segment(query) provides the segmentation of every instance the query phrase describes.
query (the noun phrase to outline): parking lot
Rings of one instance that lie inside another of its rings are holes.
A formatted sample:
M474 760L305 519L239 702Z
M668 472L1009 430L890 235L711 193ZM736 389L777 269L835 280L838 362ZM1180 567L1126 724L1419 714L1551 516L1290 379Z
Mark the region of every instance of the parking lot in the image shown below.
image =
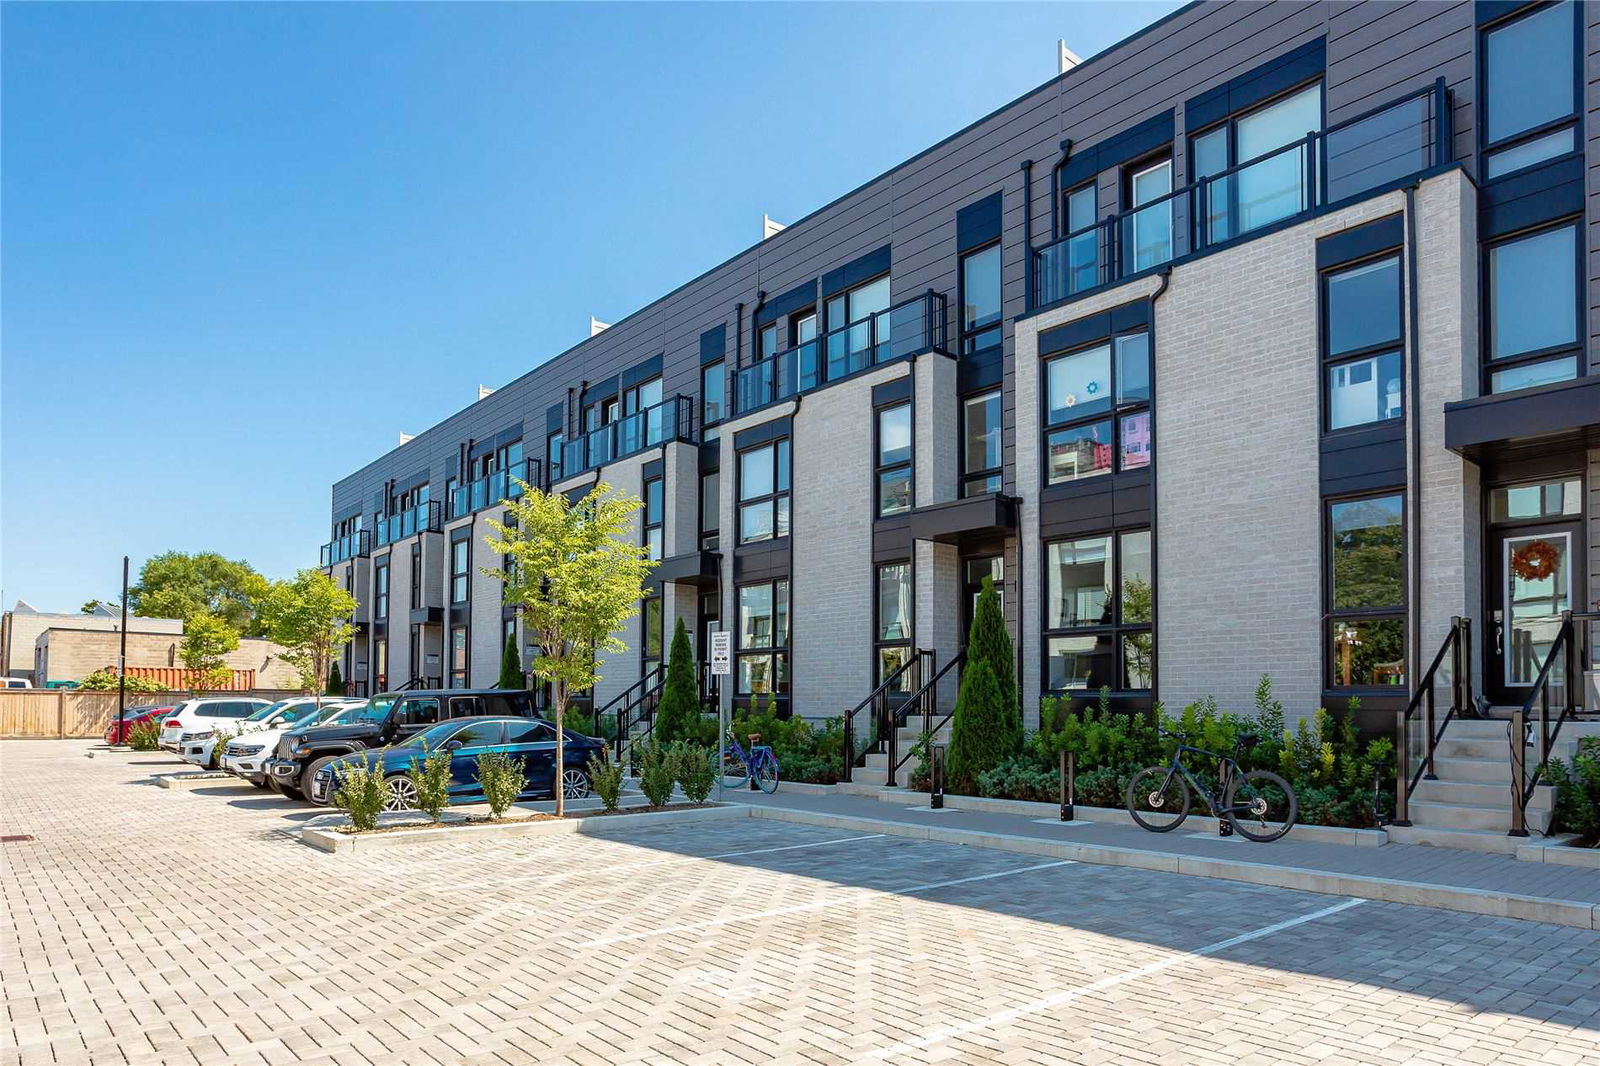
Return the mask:
M4 844L4 1064L305 1063L828 1063L861 1062L1600 1063L1600 934L1573 929L765 821L729 821L643 831L620 818L601 835L449 843L330 856L301 845L291 831L314 811L238 784L178 793L151 786L150 773L181 768L162 755L98 750L88 742L0 743L0 833L34 837Z

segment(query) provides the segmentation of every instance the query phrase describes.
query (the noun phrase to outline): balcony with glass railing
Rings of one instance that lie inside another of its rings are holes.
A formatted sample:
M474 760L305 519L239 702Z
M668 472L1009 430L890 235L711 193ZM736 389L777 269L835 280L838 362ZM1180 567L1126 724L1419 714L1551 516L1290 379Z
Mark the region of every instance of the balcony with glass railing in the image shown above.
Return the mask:
M1032 251L1031 294L1034 308L1051 304L1272 227L1403 183L1451 161L1450 99L1442 78L1430 87L1244 162L1207 176L1153 201L1110 216Z
M320 552L321 566L327 567L353 559L369 555L372 544L372 532L367 530L359 530L323 545Z
M526 459L507 468L495 470L455 489L449 500L449 520L461 518L488 507L499 506L508 500L518 498L523 491L520 483L537 488L545 488L541 477L542 463L537 459Z
M733 410L741 414L818 388L826 384L876 366L930 351L947 351L947 298L931 290L830 332L824 336L767 357L736 372Z
M677 395L565 442L562 448L561 474L564 478L632 455L651 447L674 441L696 443L694 428L694 404L690 396Z
M421 532L440 532L442 528L442 506L440 501L427 501L380 519L377 526L377 545L382 546L400 541Z

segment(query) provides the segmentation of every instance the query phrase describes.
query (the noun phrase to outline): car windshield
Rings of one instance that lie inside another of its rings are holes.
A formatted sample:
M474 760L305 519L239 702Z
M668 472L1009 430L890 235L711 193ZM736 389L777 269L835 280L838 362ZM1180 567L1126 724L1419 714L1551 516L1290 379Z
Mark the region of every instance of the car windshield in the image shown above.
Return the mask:
M358 705L326 707L315 721L307 724L329 725L334 724L346 724L357 720L365 708L365 704Z
M348 723L380 721L385 718L398 696L394 695L380 695L369 701L365 706L356 709L357 713L344 721Z
M400 748L418 748L432 750L443 744L463 724L459 721L446 721L435 725L396 743L391 747Z
M253 722L265 720L275 713L288 705L289 701L279 701L262 708L249 716L246 721Z

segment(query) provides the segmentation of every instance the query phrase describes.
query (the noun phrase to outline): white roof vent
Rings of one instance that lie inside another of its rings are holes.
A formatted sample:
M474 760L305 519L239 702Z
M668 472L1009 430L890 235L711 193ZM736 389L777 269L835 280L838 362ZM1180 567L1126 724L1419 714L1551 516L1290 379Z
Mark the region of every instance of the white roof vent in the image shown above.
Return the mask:
M764 213L763 218L763 241L770 238L786 229L786 225L775 221Z
M1082 59L1066 47L1064 39L1058 39L1058 74L1064 74L1083 63Z
M402 446L414 439L414 435L403 432L398 433L398 445Z
M610 324L602 322L590 315L589 322L589 336L593 337L597 335L610 327Z
M477 399L481 401L490 395L494 393L495 389L481 384L477 388Z

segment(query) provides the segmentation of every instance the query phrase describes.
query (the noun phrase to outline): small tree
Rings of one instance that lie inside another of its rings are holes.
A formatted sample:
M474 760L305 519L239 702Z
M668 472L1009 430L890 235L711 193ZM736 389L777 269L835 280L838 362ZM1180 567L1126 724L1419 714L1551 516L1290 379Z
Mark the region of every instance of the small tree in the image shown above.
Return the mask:
M1016 752L1010 741L1010 722L1002 688L989 663L981 658L973 663L970 659L963 673L953 718L947 763L949 780L954 789L965 792L971 790L979 774L992 769Z
M427 813L433 822L438 823L449 804L449 789L452 782L451 765L451 753L442 747L426 752L423 758L413 756L410 762L411 775L417 794L416 808Z
M984 576L968 638L966 669L970 670L977 661L986 662L994 674L999 690L1005 725L999 742L1006 756L1016 754L1022 742L1023 728L1016 682L1014 649L1006 628L998 596L994 588L992 577Z
M552 685L555 700L556 750L556 814L564 814L564 798L559 783L564 775L565 716L571 692L591 690L599 680L598 656L626 650L616 632L627 619L638 613L645 579L653 564L631 528L641 501L625 494L613 495L611 487L602 481L575 505L560 493L547 493L518 480L523 495L506 503L506 522L488 520L494 535L485 538L488 549L498 557L510 556L508 568L485 568L483 572L504 582L504 602L517 608L540 650L532 665L533 674Z
M343 696L346 692L346 685L341 673L339 665L335 660L328 676L325 694L329 696Z
M521 659L517 649L515 635L507 636L497 688L517 690L526 688L526 676L522 668Z
M179 650L180 656L189 675L192 690L197 693L207 688L220 688L226 685L231 677L227 664L227 655L239 648L239 634L218 615L199 613L190 617L185 623Z
M319 569L300 570L292 581L272 582L262 593L259 608L269 638L284 648L282 658L299 671L303 688L318 694L319 707L324 679L328 677L333 662L340 649L354 637L350 622L356 608L355 598Z
M699 703L694 674L693 655L685 625L681 617L676 622L670 649L666 679L654 729L655 735L664 745L680 740L697 741L699 731Z

